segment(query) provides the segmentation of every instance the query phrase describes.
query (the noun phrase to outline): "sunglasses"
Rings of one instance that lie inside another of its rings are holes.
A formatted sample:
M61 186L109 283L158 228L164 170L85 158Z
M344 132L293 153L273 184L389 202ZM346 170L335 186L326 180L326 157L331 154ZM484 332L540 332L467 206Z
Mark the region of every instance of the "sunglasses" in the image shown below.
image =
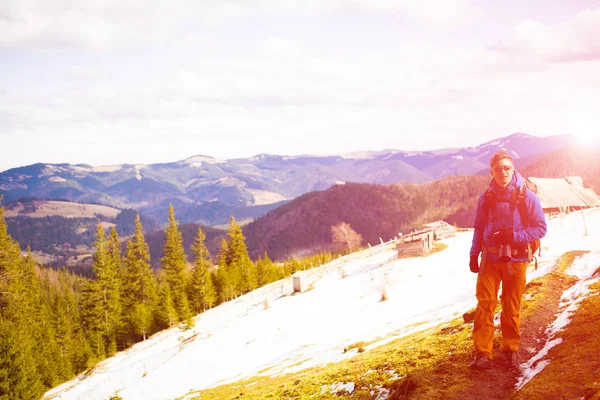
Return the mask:
M502 171L507 172L511 172L509 171L513 170L513 166L507 165L503 165L501 166L497 166L492 169L496 172L500 172Z

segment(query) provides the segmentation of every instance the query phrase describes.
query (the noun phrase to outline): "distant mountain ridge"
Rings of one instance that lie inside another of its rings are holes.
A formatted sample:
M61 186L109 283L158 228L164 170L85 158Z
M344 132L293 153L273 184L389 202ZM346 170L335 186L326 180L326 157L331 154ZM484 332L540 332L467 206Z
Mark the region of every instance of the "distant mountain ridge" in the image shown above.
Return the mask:
M519 160L530 160L534 156L557 150L571 143L571 136L565 135L542 138L521 133L518 133L473 147L418 152L395 150L372 151L330 156L284 156L263 154L243 159L220 160L200 155L176 162L144 165L135 164L95 167L83 164L36 164L12 169L0 173L0 191L5 203L24 198L56 199L106 205L121 209L131 208L159 221L166 220L168 205L173 204L181 221L213 225L226 223L232 214L239 220L256 218L284 203L308 192L326 189L340 182L360 182L378 184L387 184L399 182L424 183L456 174L471 175L486 171L490 156L500 148L505 148Z

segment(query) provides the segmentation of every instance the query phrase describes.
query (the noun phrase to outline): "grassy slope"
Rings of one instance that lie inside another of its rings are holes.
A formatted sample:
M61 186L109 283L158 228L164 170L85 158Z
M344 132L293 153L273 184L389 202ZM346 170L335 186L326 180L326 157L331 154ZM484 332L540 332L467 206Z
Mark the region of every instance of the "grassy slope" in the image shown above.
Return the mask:
M16 202L8 205L5 214L6 218L11 217L24 216L32 218L42 218L50 216L60 216L66 218L94 218L98 215L102 215L109 218L114 219L122 211L115 208L103 205L79 203L74 202L47 200L34 200L35 207L35 211L24 211L25 205L21 202Z
M600 283L592 287L595 292L584 301L566 331L561 333L564 343L553 348L549 355L553 362L534 378L519 392L515 392L514 386L517 376L500 368L489 371L472 371L467 366L471 358L472 346L471 339L472 323L465 323L459 318L446 325L398 339L366 352L358 353L360 346L356 346L357 355L348 360L278 377L257 377L195 393L202 399L279 399L338 398L375 399L379 393L389 394L389 399L449 399L453 398L542 399L600 398L600 343L597 339L597 330L600 325ZM523 326L528 328L523 333L535 347L535 336L543 337L543 329L554 317L563 290L575 283L576 279L563 272L581 252L569 252L559 260L554 271L528 284L523 308ZM355 384L353 393L332 393L332 385L351 382ZM499 347L500 340L497 336L495 345Z

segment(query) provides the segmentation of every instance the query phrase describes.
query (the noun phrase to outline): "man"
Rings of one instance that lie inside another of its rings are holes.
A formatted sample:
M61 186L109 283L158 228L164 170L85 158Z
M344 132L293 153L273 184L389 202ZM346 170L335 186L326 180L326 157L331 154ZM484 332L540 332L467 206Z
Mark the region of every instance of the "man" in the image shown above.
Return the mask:
M539 198L529 188L518 189L526 184L520 174L515 172L512 157L505 151L499 151L491 158L490 163L492 179L487 190L479 199L476 212L472 245L470 252L470 270L478 274L476 292L478 303L475 313L473 337L476 352L474 360L469 366L475 369L485 369L491 366L494 331L494 311L497 304L499 286L502 281L502 311L501 315L502 349L507 366L511 368L519 368L517 352L520 342L520 308L522 296L525 290L527 265L531 260L530 243L542 238L546 232L547 226ZM482 252L481 264L477 261ZM518 204L519 200L525 204Z

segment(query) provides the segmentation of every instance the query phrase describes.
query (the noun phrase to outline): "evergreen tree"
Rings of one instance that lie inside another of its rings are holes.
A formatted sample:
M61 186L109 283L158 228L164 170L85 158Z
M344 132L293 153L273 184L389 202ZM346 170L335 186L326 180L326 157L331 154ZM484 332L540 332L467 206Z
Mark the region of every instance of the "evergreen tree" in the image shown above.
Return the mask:
M186 291L189 275L186 257L184 250L181 232L179 231L178 222L175 218L173 206L169 206L169 222L165 232L165 242L163 248L163 256L161 260L162 268L165 273L165 278L170 290L176 312L176 316L177 322L183 322L186 327L192 326L191 313Z
M39 370L39 361L36 354L37 346L35 340L37 333L32 323L36 322L35 306L38 299L31 299L32 285L37 286L33 272L28 270L29 265L22 259L19 245L8 234L6 224L3 217L4 209L0 207L0 399L28 399L39 398L45 390Z
M157 324L160 329L171 327L178 323L177 312L172 295L170 286L167 280L165 271L161 271L158 275L157 279L158 283L158 303L156 309L156 318Z
M63 380L71 379L74 375L76 370L74 364L76 343L74 340L76 321L77 318L73 315L77 307L69 286L66 283L65 273L59 273L59 280L55 287L50 282L46 272L42 279L44 291L48 297L47 303L51 308L50 312L52 316L50 319L55 336L58 349L58 372Z
M221 238L221 246L218 255L218 267L216 277L219 297L223 303L235 298L236 293L236 279L235 275L237 271L233 270L228 260L229 250L229 243L226 238Z
M92 267L97 279L88 286L88 301L87 306L94 308L87 314L93 318L88 322L91 330L99 333L104 341L103 347L108 355L115 353L117 349L117 336L121 329L121 321L122 315L119 280L117 276L116 263L120 263L120 251L115 249L120 245L115 231L111 239L107 240L102 225L98 223L97 230L97 239L95 243L95 251ZM89 301L95 301L97 304L90 304ZM91 293L96 290L99 293ZM96 354L100 356L101 352Z
M42 293L42 283L38 276L37 267L34 260L29 246L26 255L23 259L22 279L24 280L26 289L23 294L27 299L27 306L20 308L25 314L26 323L29 327L29 334L34 341L34 346L37 363L37 369L43 384L47 388L55 386L69 375L63 368L60 358L60 350L56 338L56 333L52 323L53 315L51 306L46 293Z
M154 321L153 317L157 301L156 282L153 271L150 267L150 256L148 246L144 238L142 225L138 214L135 221L135 232L132 240L128 241L126 249L126 255L123 268L122 291L125 328L129 342L136 341L140 337L144 340L151 331Z
M197 235L191 248L194 255L194 265L190 284L189 297L191 304L197 314L211 307L215 304L217 296L209 268L213 264L208 250L205 245L205 234L199 226Z
M88 360L87 367L91 367L96 363L106 357L106 352L105 339L103 335L104 321L104 311L101 306L102 304L102 291L100 286L97 281L87 280L82 291L82 299L81 303L82 313L82 325L85 336L90 344L92 355Z
M34 344L29 335L26 328L20 324L1 316L0 319L0 400L27 399L36 399L40 397L45 390L38 372Z
M265 250L264 256L259 258L256 262L257 277L258 287L261 287L278 279L275 273L273 264Z
M245 242L245 238L242 232L240 225L236 223L234 217L231 216L229 232L229 243L228 262L231 268L235 273L236 294L242 294L253 290L257 288L257 271L249 256Z

